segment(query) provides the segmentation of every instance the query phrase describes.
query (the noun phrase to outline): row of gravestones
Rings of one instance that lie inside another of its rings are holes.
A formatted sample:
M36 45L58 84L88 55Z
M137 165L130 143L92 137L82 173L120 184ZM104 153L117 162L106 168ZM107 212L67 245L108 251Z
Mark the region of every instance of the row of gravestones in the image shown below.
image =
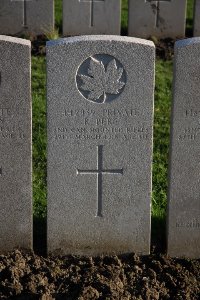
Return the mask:
M47 42L47 81L48 173L47 179L48 189L48 252L53 253L95 255L103 253L126 253L132 251L143 254L148 254L150 249L151 215L152 143L154 86L155 48L152 42L135 38L114 36L82 36ZM0 35L0 154L0 251L7 251L17 247L32 248L32 223L31 108L30 76L31 72L31 46L29 41ZM200 119L200 37L176 42L175 50L174 83L171 136L169 200L168 207L168 253L172 256L200 257Z
M184 37L185 33L186 9L186 0L129 0L129 35L144 38L149 38L150 36L178 38ZM111 34L120 35L121 0L63 0L63 35L102 34ZM24 33L28 33L39 34L52 32L54 29L54 0L0 0L0 34L17 35ZM194 36L200 36L200 0L196 0L195 6L194 25Z

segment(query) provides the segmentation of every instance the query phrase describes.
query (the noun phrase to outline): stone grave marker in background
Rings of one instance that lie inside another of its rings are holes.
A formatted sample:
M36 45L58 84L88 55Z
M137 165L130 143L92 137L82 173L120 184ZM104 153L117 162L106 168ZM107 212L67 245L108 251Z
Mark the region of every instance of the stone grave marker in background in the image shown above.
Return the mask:
M186 8L186 0L129 0L129 20L128 31L130 36L134 36L144 38L148 38L152 36L161 38L172 37L170 38L185 37Z
M121 0L63 0L63 36L72 35L97 34L108 34L119 35L121 27Z
M183 40L176 43L175 50L174 83L173 100L173 106L171 128L170 166L169 173L170 177L169 192L168 215L168 253L172 256L184 256L192 258L200 258L200 149L200 71L200 38Z
M0 34L15 35L20 35L24 33L33 34L42 34L51 32L54 28L54 0L0 0Z
M154 46L152 42L133 38L108 36L85 36L47 42L47 66L48 146L48 252L53 253L96 255L101 253L124 252L134 251L138 253L148 254L150 247L150 212L151 190L152 138L154 75Z
M32 165L31 152L31 145L32 141L31 132L31 86L30 82L31 68L30 64L31 60L31 45L30 41L4 36L0 36L0 141L0 229L0 252L9 251L16 247L28 248L32 248L32 190L31 169Z
M198 36L196 37L200 36L200 1L198 0L195 1L194 14L194 36Z

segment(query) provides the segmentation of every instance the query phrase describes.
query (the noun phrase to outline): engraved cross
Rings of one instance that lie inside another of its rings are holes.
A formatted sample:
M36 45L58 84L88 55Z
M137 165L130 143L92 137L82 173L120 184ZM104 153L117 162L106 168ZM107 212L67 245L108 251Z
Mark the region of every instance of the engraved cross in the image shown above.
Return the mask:
M27 2L32 1L36 1L34 0L9 0L12 2L23 2L23 21L22 25L24 28L28 28L27 19Z
M2 176L2 167L0 167L0 176Z
M87 175L92 174L97 175L97 212L96 216L99 217L103 217L102 210L102 199L103 175L105 174L112 175L116 174L117 175L123 175L123 169L106 169L108 170L103 169L103 145L98 145L97 148L97 169L85 170L77 169L77 175Z
M94 4L97 2L103 2L106 0L79 0L79 2L89 2L90 4L90 27L93 27L94 25Z
M145 0L145 2L154 3L155 3L156 7L155 22L156 29L157 28L159 28L160 14L160 3L163 2L171 2L171 0Z

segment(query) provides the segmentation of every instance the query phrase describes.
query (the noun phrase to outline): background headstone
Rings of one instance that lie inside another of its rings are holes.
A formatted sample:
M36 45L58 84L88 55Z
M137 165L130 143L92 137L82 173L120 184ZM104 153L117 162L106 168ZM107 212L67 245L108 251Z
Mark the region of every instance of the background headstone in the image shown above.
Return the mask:
M194 36L198 36L196 37L200 36L200 0L196 0L195 2L194 13Z
M63 36L72 35L97 34L108 34L119 35L121 26L121 0L63 0Z
M174 256L196 258L200 258L200 150L200 78L199 74L200 66L200 38L194 38L177 42L175 48L174 84L173 99L173 105L171 129L170 169L169 170L170 177L169 192L168 217L168 251L169 255Z
M4 36L0 36L0 141L0 228L0 252L11 250L16 247L31 249L32 245L32 202L31 165L31 104L30 79L31 69L30 65L31 59L31 45L30 41Z
M150 214L151 186L152 142L153 96L154 86L154 46L152 42L133 38L106 36L86 36L47 42L47 68L48 144L48 252L69 253L89 255L96 255L101 253L124 252L133 252L148 254L150 247Z
M15 35L20 35L24 33L35 34L37 35L51 32L54 28L54 0L0 0L0 34Z
M159 1L151 0L129 0L129 20L128 31L130 36L134 36L138 37L147 38L153 36L161 38L172 37L170 38L185 37L186 8L186 0L157 0Z

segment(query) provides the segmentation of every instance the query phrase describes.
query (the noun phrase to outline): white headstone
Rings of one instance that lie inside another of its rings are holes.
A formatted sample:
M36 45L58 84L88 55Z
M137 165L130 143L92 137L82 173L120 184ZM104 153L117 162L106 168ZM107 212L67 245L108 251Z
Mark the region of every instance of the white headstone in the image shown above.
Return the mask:
M195 0L194 15L194 36L196 36L196 37L200 36L200 0Z
M32 141L31 132L31 75L31 45L30 41L4 36L0 36L0 141L0 229L0 252L5 252L17 247L30 249L32 246L32 194L31 145Z
M195 258L200 258L200 150L200 66L200 38L194 38L180 41L175 44L175 49L174 83L172 116L171 129L171 138L170 161L169 173L170 177L169 192L168 215L168 254L172 256Z
M161 38L172 37L170 38L185 37L186 6L186 0L129 0L129 22L128 29L129 35L137 37L146 38L153 36Z
M154 81L154 61L155 49L152 42L133 38L110 36L85 36L52 41L47 43L47 64L48 80L47 84L48 128L48 251L55 253L94 255L105 253L120 253L133 252L148 254L150 249L150 222L152 143L153 103Z
M32 34L42 34L51 32L54 28L54 0L0 0L0 34L15 35L20 35L25 33Z
M119 35L120 33L121 26L120 22L121 18L121 0L63 0L63 35L66 36L73 35L96 34L113 34Z

